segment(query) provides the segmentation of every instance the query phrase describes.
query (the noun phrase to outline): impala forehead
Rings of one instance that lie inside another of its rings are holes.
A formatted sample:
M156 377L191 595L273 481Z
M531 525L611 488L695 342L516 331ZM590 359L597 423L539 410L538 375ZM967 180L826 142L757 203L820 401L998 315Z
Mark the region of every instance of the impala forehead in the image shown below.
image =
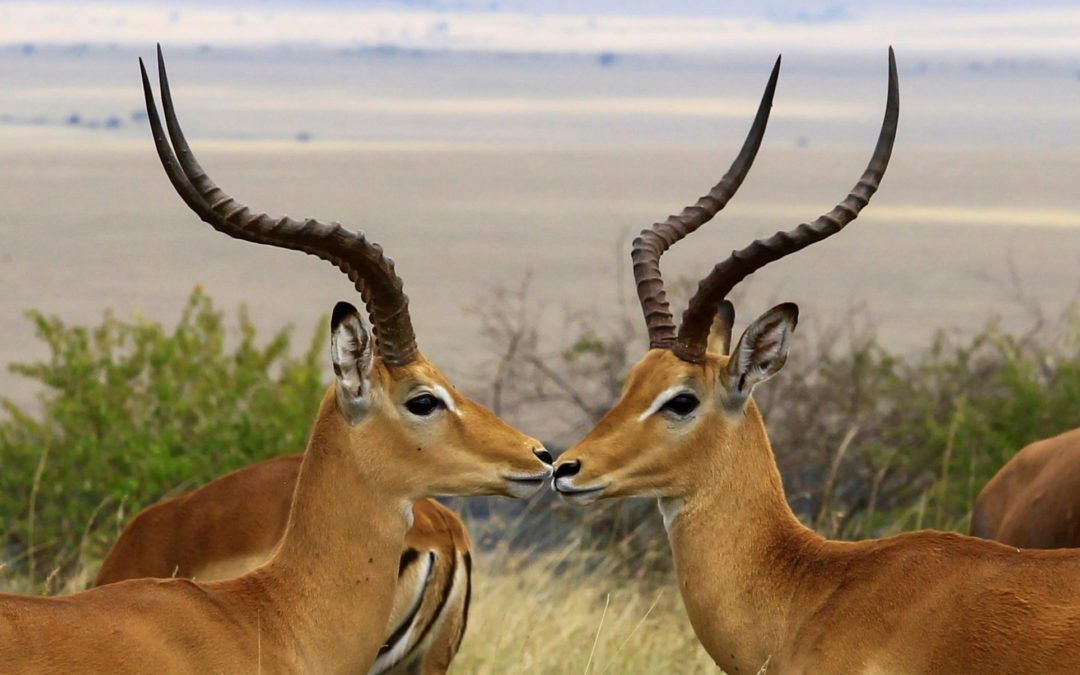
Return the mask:
M643 405L653 402L659 397L675 389L684 388L697 394L706 385L708 365L686 363L668 351L652 350L634 367L627 378L623 399L639 402Z

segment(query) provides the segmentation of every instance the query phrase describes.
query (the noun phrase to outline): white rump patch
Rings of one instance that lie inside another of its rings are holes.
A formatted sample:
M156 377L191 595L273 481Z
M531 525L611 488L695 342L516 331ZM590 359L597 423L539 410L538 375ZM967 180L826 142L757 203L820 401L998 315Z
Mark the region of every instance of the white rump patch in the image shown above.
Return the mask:
M419 583L414 602L406 614L410 622L408 627L391 649L379 656L369 671L369 675L378 675L386 672L395 666L411 651L416 640L416 633L420 628L417 620L421 618L420 612L432 575L436 556L434 551L429 551L423 557L422 566L417 577ZM399 585L397 592L403 592Z

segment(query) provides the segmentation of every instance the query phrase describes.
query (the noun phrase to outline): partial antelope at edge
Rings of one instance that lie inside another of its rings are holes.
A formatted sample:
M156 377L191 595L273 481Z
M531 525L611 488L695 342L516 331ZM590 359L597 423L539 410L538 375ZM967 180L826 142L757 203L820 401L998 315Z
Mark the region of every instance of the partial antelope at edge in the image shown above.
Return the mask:
M1080 427L1026 446L1004 465L984 487L977 498L972 514L971 535L994 540L1014 547L1043 549L1080 548Z

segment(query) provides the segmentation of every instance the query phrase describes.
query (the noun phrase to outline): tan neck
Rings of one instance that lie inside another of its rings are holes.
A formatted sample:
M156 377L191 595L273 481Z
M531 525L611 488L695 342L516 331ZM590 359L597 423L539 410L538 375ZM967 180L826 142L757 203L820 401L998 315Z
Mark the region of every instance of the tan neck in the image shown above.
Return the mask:
M792 601L796 592L805 600L804 576L799 562L823 540L796 519L785 499L780 478L760 415L751 403L744 419L727 438L709 437L699 452L703 465L696 467L694 480L681 502L665 505L670 513L677 508L668 530L679 586L694 630L708 652L727 673L756 673L765 663L776 659L791 620Z
M401 549L408 526L407 517L412 503L386 494L374 466L364 466L365 461L346 446L343 420L335 414L326 414L328 405L325 400L301 467L289 522L278 549L268 562L251 574L242 593L259 595L259 628L264 639L291 645L301 670L312 672L361 672L376 659L392 609Z

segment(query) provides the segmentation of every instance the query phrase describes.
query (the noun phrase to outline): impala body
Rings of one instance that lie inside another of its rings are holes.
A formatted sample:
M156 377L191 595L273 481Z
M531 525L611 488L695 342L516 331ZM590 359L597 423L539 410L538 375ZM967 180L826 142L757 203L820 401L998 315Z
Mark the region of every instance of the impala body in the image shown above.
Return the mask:
M724 297L739 281L767 264L836 233L853 220L875 192L891 155L899 111L898 78L890 49L889 92L883 126L870 164L851 194L828 214L735 252L703 278L676 331L659 272L659 255L721 210L745 177L763 136L774 91L779 60L743 150L721 182L697 204L643 232L633 249L635 275L652 347L631 370L619 401L598 425L556 462L555 487L566 500L583 505L605 498L648 496L657 498L673 552L678 584L695 633L716 663L727 673L951 673L1080 672L1080 553L1068 551L1023 551L957 534L923 531L880 540L845 542L826 540L801 524L789 508L764 423L751 395L754 387L776 374L786 361L798 314L795 304L780 304L749 324L730 355L706 352L709 329L718 313L725 317L727 337L735 313Z
M5 673L105 672L110 673L233 673L256 672L355 673L369 670L378 657L393 606L402 547L415 500L438 495L503 495L523 498L536 492L551 472L550 458L537 441L510 427L490 411L462 395L417 348L401 280L379 246L337 224L271 218L237 203L210 180L193 156L176 119L159 48L159 75L167 133L160 120L145 68L142 73L148 113L157 152L171 183L191 209L216 229L242 240L299 250L331 262L350 278L363 299L372 327L369 332L354 306L338 302L331 320L330 350L335 377L321 401L297 479L292 508L282 537L269 561L243 576L212 582L142 579L124 581L66 597L0 596L0 663Z
M286 528L303 454L273 458L227 474L198 489L154 504L140 512L120 535L103 562L94 584L100 586L134 578L186 578L209 582L243 575L270 559ZM460 644L466 626L471 592L471 554L468 534L458 515L432 499L423 499L413 503L411 527L407 530L399 564L396 592L388 626L372 674L413 669L424 674L446 672Z
M1014 547L1043 549L1066 548L1080 548L1080 427L1054 437L1034 442L1020 450L984 487L977 498L972 517L971 535L995 540Z

